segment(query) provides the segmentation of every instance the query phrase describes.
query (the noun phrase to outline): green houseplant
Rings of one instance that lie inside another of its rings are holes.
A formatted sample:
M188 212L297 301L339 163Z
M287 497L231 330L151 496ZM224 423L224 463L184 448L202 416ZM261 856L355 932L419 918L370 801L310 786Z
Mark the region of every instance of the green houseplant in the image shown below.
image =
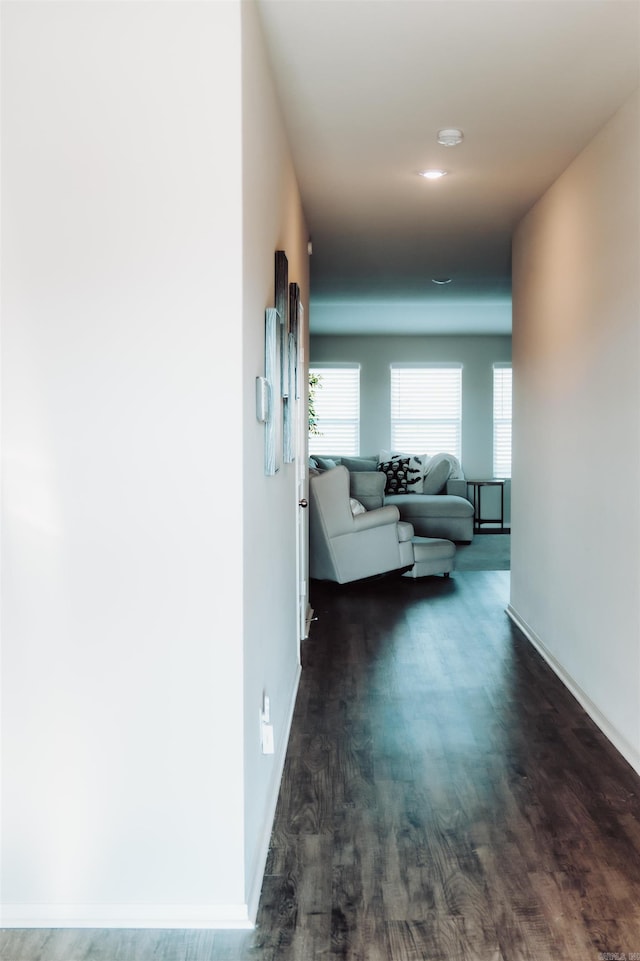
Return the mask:
M308 413L309 431L309 435L321 435L321 431L317 428L317 416L315 408L315 396L317 389L322 387L321 376L315 372L309 371Z

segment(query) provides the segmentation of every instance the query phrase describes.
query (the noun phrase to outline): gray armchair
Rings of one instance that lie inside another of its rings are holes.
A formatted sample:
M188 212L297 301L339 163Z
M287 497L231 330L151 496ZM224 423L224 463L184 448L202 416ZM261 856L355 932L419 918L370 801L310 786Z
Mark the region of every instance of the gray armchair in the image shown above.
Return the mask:
M353 516L350 505L350 476L346 467L339 466L320 474L311 476L309 483L309 573L312 578L345 583L395 570L410 569L414 563L412 524L399 521L399 511L394 505L385 506Z

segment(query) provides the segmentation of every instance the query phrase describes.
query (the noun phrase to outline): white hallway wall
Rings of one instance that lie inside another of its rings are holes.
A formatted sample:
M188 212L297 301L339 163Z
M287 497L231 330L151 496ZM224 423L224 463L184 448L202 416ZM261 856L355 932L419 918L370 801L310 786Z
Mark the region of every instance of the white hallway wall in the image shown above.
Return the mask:
M2 454L2 924L191 925L247 922L261 844L276 788L274 770L256 771L255 749L245 766L244 688L262 688L260 674L274 651L269 683L278 688L280 735L297 672L290 562L252 538L252 561L245 564L245 503L241 480L246 461L259 474L251 510L271 512L276 527L291 481L282 473L268 490L260 475L263 435L255 428L254 377L261 369L264 307L269 305L273 249L261 250L258 276L247 286L243 246L242 10L233 3L35 3L2 5ZM262 185L279 196L267 211L255 208L258 228L271 243L293 239L296 213L290 178L282 185L271 168ZM246 642L250 600L268 565L271 605L261 612L261 661L245 670L245 658L259 641ZM246 785L255 793L245 812Z
M514 441L511 611L623 754L640 771L640 292L639 104L637 95L626 103L529 213L519 227L514 240Z
M274 251L283 249L287 256L289 282L299 284L305 319L300 333L306 358L308 351L307 329L309 284L308 234L301 206L297 183L255 3L242 4L243 51L244 325L244 550L243 555L245 590L244 602L245 780L245 865L250 913L256 910L298 679L296 529L298 513L294 465L281 462L277 476L264 476L264 428L255 417L255 376L264 372L264 306L274 305ZM261 754L258 722L263 693L269 695L276 746L275 757Z

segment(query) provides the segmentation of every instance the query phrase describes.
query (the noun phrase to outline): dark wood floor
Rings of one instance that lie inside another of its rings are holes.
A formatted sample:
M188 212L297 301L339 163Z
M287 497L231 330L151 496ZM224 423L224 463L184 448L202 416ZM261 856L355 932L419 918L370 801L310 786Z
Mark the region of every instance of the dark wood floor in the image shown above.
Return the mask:
M415 581L397 578L341 587L312 583L311 600L317 619L303 648L303 673L255 932L5 932L1 955L7 961L136 961L317 961L335 959L355 961L554 961L640 954L640 780L614 750L505 615L509 572L472 572Z

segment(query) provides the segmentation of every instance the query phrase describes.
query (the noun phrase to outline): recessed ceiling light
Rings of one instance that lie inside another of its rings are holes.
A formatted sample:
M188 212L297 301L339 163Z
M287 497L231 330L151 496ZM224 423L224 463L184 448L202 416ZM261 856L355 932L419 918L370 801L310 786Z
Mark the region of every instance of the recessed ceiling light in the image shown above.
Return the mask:
M446 285L451 283L452 282L452 278L432 278L432 283L439 285Z
M442 145L449 146L455 146L462 142L464 138L463 131L457 128L444 128L439 130L437 136L437 142Z
M439 169L429 169L427 170L420 171L420 176L427 179L434 180L439 179L447 175L447 171Z

